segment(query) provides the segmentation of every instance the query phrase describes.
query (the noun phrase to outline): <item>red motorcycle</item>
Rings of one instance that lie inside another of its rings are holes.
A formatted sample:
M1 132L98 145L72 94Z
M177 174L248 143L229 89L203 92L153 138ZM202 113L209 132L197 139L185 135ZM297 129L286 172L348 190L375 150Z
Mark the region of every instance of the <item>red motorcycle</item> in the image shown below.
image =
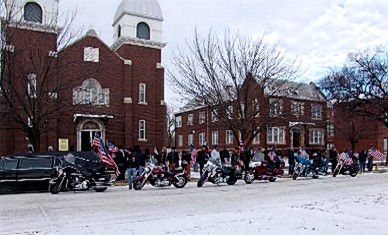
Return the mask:
M148 180L152 186L159 187L164 187L173 185L177 188L182 188L186 185L188 180L188 176L184 169L177 169L172 172L169 172L162 169L162 167L156 166L154 164L150 164L145 167L143 173L134 180L133 185L134 190L141 190Z
M262 153L256 153L253 157L249 164L249 170L247 170L245 175L244 180L247 184L250 184L254 182L254 180L267 180L270 182L274 182L277 178L277 176L280 176L284 174L284 171L282 169L285 165L284 161L280 159L277 157L275 157L274 162L274 164L269 164L269 162L265 160L264 159L264 154Z

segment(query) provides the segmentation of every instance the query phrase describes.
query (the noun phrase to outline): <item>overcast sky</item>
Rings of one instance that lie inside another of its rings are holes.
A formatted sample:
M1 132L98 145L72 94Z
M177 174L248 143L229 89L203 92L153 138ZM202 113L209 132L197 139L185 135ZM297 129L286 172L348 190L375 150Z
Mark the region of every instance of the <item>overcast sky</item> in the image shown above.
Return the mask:
M178 48L184 48L187 40L192 40L195 26L201 34L206 34L210 28L221 34L228 28L233 31L237 31L246 36L259 37L265 33L267 41L277 42L291 54L302 60L303 66L306 71L304 81L315 81L328 72L329 68L342 65L348 52L360 50L378 45L387 46L388 34L388 0L382 0L229 0L158 0L162 9L164 21L163 40L168 43L163 52L163 64L169 70L171 53ZM69 0L60 0L61 13L78 8L74 27L84 27L85 31L91 28L95 29L99 37L109 45L113 44L113 34L112 23L114 14L121 0L83 0L79 1Z

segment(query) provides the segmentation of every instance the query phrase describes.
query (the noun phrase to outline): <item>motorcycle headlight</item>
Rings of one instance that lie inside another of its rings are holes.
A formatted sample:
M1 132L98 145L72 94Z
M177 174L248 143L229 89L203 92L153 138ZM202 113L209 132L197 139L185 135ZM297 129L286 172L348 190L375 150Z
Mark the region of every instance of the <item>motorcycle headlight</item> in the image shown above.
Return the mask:
M58 172L58 176L62 175L64 173L63 169L59 169Z

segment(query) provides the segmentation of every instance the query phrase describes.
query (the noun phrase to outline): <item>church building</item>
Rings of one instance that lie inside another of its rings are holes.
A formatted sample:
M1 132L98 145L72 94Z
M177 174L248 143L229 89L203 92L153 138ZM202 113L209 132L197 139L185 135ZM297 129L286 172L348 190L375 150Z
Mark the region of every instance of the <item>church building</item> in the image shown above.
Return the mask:
M162 28L163 18L161 9L157 0L122 0L113 17L113 45L108 45L97 36L93 28L80 38L71 40L67 44L62 37L64 28L58 24L58 0L7 0L7 10L13 10L8 19L2 19L6 42L4 49L4 83L0 92L0 155L25 152L32 143L31 138L35 138L32 133L41 133L35 150L46 151L50 145L56 150L64 150L90 151L91 141L97 133L105 141L126 147L138 145L143 149L157 147L161 148L164 144L166 128L166 109L164 97L164 69L161 63L161 52L165 44L162 38ZM17 91L24 92L24 95L18 95ZM14 92L7 93L10 89Z

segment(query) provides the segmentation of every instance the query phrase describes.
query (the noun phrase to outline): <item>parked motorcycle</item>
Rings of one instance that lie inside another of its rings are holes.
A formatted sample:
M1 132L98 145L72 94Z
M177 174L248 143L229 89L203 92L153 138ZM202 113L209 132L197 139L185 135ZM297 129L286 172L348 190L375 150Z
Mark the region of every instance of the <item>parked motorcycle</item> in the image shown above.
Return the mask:
M296 180L298 177L303 176L305 177L312 176L313 179L315 179L319 178L318 171L318 170L313 167L310 161L310 160L297 156L295 159L297 163L296 164L293 175L293 180Z
M97 192L104 192L108 187L112 186L114 180L116 176L113 174L115 173L114 169L108 170L105 166L101 166L101 165L97 168L87 168L80 165L76 164L76 158L73 154L68 154L61 159L58 159L59 162L53 170L53 176L49 182L49 191L53 194L57 194L61 191L85 191L93 188Z
M345 154L347 153L342 153L338 158L338 162L336 167L333 173L333 177L336 177L338 174L349 175L352 177L353 177L357 176L358 172L360 169L358 161L353 159Z
M265 160L264 159L264 154L262 153L256 153L251 160L249 164L249 168L245 175L244 180L247 184L250 184L254 182L254 180L269 180L267 181L272 182L276 181L277 177L283 175L284 171L280 168L283 168L285 164L284 165L284 161L278 158L276 159L275 160L274 164L269 164L269 162Z
M222 167L217 165L209 160L204 166L204 171L197 183L197 187L202 187L206 181L208 181L214 184L226 183L229 185L234 185L237 181L237 180L242 178L242 174L235 169L237 168L231 167Z
M144 169L141 175L136 178L133 183L133 188L136 190L141 190L148 181L151 185L157 187L165 187L173 185L177 188L183 188L187 184L188 180L188 176L184 169L180 169L178 168L171 172L166 171L161 167L157 166L153 163L149 163Z

